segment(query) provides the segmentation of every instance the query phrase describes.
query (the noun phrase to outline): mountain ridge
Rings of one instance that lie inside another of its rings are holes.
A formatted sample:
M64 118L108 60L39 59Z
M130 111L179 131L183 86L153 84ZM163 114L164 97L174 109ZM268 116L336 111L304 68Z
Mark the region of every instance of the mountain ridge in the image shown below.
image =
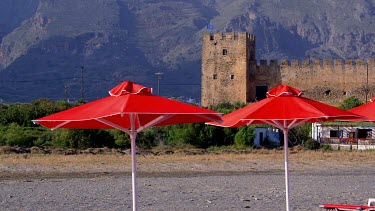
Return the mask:
M235 31L246 31L256 35L257 49L257 59L362 59L374 57L375 37L375 0L361 0L354 2L337 0L328 2L321 0L306 1L290 0L286 1L274 0L261 1L227 0L183 1L161 0L146 1L120 0L68 0L64 1L50 0L29 0L24 4L19 0L4 0L0 5L0 49L0 85L1 89L0 98L7 102L27 102L36 98L45 97L56 99L66 99L65 85L69 87L69 96L72 100L80 98L81 82L81 66L84 66L85 92L88 101L105 96L108 90L122 80L130 80L156 88L157 81L156 72L164 72L161 81L161 94L170 97L182 96L200 98L201 44L201 33ZM205 27L211 23L215 29L209 30ZM9 11L19 15L13 17Z

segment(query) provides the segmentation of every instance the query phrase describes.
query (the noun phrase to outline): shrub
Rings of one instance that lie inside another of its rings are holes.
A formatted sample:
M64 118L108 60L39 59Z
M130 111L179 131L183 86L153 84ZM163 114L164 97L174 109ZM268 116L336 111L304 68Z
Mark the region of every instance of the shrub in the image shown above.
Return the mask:
M292 145L298 145L302 144L302 141L311 139L311 134L310 136L312 125L311 123L305 123L303 124L298 126L294 128L289 131L288 136L289 143L292 143Z
M233 142L234 132L232 132L237 130L235 129L225 129L221 127L212 126L206 125L203 123L197 123L193 124L175 125L170 126L165 130L166 132L165 140L164 144L176 147L176 146L180 147L184 145L191 145L195 147L203 148L207 148L211 146L220 146L234 143Z
M195 129L194 124L186 124L184 125L175 125L169 126L167 132L165 142L167 145L176 146L180 146L191 143L196 137L196 133Z
M152 127L147 129L142 132L137 134L137 141L136 139L137 145L138 145L144 148L150 148L156 146L165 144L164 143L164 139L165 135L164 131L164 127Z
M352 96L348 98L343 101L339 106L339 108L343 109L344 110L348 110L361 105L364 103L361 100L354 96Z
M6 134L7 128L4 126L0 126L0 146L5 146L6 144Z
M321 150L326 151L333 151L333 149L330 144L326 143L322 145Z
M234 137L234 144L236 147L240 147L240 148L248 146L253 146L254 142L254 136L255 138L254 131L254 127L250 126L244 126L246 127L241 127Z
M122 131L118 130L110 130L110 133L114 139L114 143L115 147L126 149L124 148L130 148L131 144L130 142L130 138L128 134Z
M52 145L56 147L63 148L74 148L81 149L101 147L112 147L115 145L115 141L113 137L107 130L85 129L57 129L52 140Z
M315 140L311 139L309 139L304 143L304 147L307 149L312 150L316 150L320 148L320 143Z
M29 147L30 147L33 145L33 141L38 137L35 137L35 134L28 133L24 131L23 127L20 126L16 123L12 123L8 128L8 129L6 132L5 138L6 140L6 144L10 146Z

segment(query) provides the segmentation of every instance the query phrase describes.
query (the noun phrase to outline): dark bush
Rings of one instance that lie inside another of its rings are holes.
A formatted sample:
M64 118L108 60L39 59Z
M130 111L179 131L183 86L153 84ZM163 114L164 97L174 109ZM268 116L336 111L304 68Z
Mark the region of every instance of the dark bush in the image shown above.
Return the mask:
M309 139L304 143L304 147L307 149L312 150L316 150L320 148L320 143L315 140L311 139Z
M110 130L110 134L113 136L114 140L115 147L125 149L130 148L131 144L130 142L130 138L128 134L122 131L113 129L115 130Z
M165 127L153 127L145 130L144 131L137 134L136 144L141 147L144 148L151 148L159 145L163 145L164 144L163 141L165 137Z
M90 148L107 147L112 148L115 144L115 140L111 134L107 130L85 129L58 129L54 135L54 137L52 141L52 145L56 147L67 148L72 148L83 149Z

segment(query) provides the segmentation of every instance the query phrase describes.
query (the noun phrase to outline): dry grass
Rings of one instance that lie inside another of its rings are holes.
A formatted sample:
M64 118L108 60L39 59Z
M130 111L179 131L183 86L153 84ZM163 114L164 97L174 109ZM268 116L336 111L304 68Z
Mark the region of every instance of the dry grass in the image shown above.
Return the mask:
M254 150L250 153L244 154L218 154L186 155L178 154L155 156L147 156L137 155L137 165L141 168L149 169L153 166L161 166L165 165L165 168L175 168L178 166L200 166L219 165L223 164L232 165L244 163L282 163L284 159L284 152L279 150ZM98 169L103 168L128 170L131 165L131 157L128 155L117 155L113 154L101 155L36 155L24 154L22 155L12 154L0 155L0 164L8 166L15 166L19 165L26 166L37 166L46 168L73 167L77 169ZM296 152L292 150L289 157L291 163L301 164L318 165L333 163L343 165L351 164L364 165L375 163L375 151L335 151L329 152L301 150Z

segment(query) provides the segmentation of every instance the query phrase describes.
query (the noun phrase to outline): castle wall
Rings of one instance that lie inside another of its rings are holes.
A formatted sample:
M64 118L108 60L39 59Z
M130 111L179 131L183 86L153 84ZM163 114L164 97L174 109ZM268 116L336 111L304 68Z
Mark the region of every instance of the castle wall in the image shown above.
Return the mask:
M281 77L280 79L280 83L289 85L301 90L304 92L304 96L310 98L332 104L338 104L350 96L354 96L366 102L366 87L368 87L367 100L374 94L375 83L374 66L374 59L363 60L362 58L357 60L321 60L305 60L300 62L296 60L289 61L285 60L281 61L280 68ZM368 65L368 73L367 70L367 63Z
M260 64L256 66L256 68L251 70L251 71L255 71L254 76L254 82L251 87L251 89L255 96L255 91L257 86L267 86L268 88L269 89L274 87L280 84L280 74L278 62L277 60L269 60L271 61L264 60L260 60L259 63ZM252 101L255 100L259 100L254 98L250 100Z
M355 96L365 102L375 95L375 58L368 59L348 60L331 60L327 59L323 60L305 60L301 61L295 60L290 61L286 60L279 61L275 60L260 60L258 64L255 58L255 36L244 32L238 33L233 32L224 34L220 33L216 33L212 35L206 33L203 37L202 58L202 106L206 106L226 102L232 103L241 102L249 102L257 100L256 92L257 86L265 86L269 89L282 84L290 85L304 92L304 96L310 98L333 105L337 105L350 96ZM227 55L223 55L223 49L227 49Z
M202 60L202 106L212 105L224 102L245 102L249 101L249 75L248 62L250 59L255 57L255 48L255 37L247 33L233 33L224 34L220 33L210 34L203 35Z

